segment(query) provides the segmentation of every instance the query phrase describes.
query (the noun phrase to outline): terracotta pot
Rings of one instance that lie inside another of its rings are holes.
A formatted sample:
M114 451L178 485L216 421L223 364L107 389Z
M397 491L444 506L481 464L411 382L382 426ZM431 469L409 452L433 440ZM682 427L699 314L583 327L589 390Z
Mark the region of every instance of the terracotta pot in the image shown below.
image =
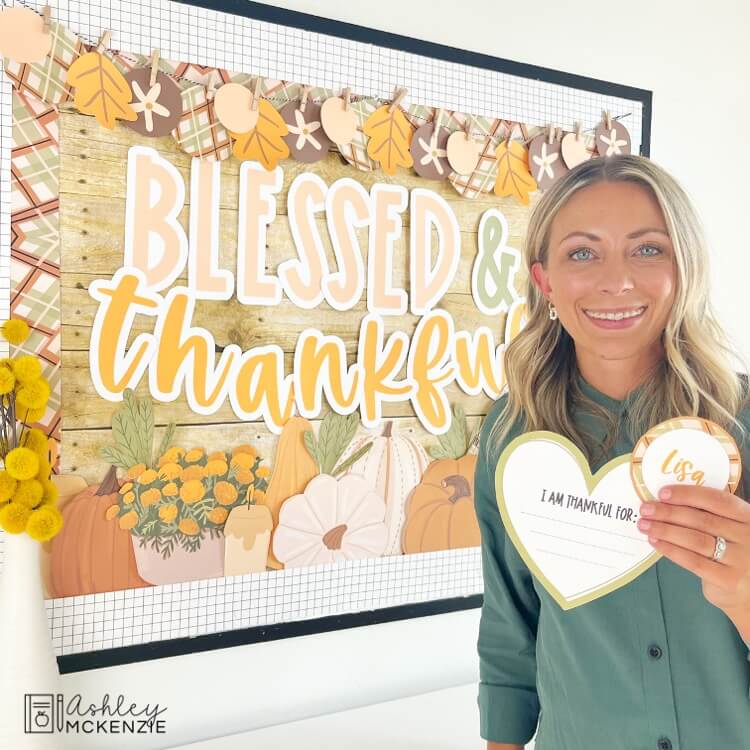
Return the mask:
M210 538L207 534L201 542L200 548L194 552L188 552L179 545L175 546L170 556L164 559L162 553L152 549L150 541L142 547L140 537L133 535L132 540L138 574L146 581L155 585L162 585L224 576L224 536Z
M271 509L264 505L247 504L238 506L232 509L224 525L224 532L226 542L224 572L226 576L266 571L271 533L273 526Z

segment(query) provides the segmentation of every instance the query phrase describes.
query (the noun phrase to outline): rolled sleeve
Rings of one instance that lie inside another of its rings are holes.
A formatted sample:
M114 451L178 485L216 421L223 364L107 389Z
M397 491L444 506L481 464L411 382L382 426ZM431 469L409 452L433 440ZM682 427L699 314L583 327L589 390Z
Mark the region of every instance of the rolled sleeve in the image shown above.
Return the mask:
M480 677L477 700L480 718L480 736L486 740L504 743L525 744L532 738L537 726L540 710L536 684L536 635L540 603L529 572L505 531L497 504L494 487L494 465L490 467L485 459L484 444L489 426L486 419L480 436L479 453L475 471L475 506L481 534L481 550L484 590L477 645Z

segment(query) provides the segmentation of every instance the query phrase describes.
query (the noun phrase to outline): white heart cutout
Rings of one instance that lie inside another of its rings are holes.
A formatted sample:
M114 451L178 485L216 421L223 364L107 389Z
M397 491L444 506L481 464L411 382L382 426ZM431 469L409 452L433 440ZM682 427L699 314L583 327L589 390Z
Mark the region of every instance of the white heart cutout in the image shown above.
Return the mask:
M525 563L563 609L571 609L610 593L630 582L656 562L662 556L648 543L646 535L636 527L641 500L634 487L630 473L631 454L624 454L606 463L592 476L585 456L572 441L552 431L532 431L519 436L509 443L499 458L495 474L495 484L498 506L508 534Z

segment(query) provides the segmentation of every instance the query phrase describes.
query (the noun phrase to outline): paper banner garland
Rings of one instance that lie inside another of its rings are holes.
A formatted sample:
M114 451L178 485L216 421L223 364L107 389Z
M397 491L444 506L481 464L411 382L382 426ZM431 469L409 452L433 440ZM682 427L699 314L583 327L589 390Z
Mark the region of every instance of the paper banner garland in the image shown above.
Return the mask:
M561 143L553 134L554 129L550 127L550 134L543 133L535 137L529 145L529 162L532 175L541 190L546 190L550 187L564 174L569 171L561 156Z
M630 154L630 137L626 128L619 122L611 118L608 112L605 112L603 121L597 127L595 133L596 145L598 152L601 156L606 157L613 155L626 154Z
M467 116L463 131L456 131L449 136L446 143L446 155L451 168L459 175L467 175L471 173L478 163L481 152L481 144L473 138L470 132L470 122L471 118Z
M167 136L178 125L182 112L182 98L180 90L171 77L159 71L154 77L149 68L137 68L126 74L125 79L130 86L133 94L131 108L138 114L137 119L123 122L126 126L145 136L156 137Z
M579 164L590 159L596 152L596 148L594 144L589 142L582 135L581 123L576 123L576 132L568 133L561 138L561 152L562 158L568 168L572 169Z
M368 149L369 137L364 129L366 122L378 107L378 100L371 98L365 98L350 103L350 107L357 119L357 126L354 135L350 141L345 144L339 144L339 151L346 162L362 171L372 171L378 167L377 162L368 155Z
M3 8L0 18L0 54L4 57L13 59L18 63L33 63L40 64L48 54L52 45L52 36L44 27L44 20L41 16L29 9L21 6Z
M234 82L229 82L218 88L214 97L214 106L217 119L229 131L244 133L253 129L257 124L259 109L253 107L253 93L244 85Z
M233 152L234 156L241 160L254 160L259 162L265 169L270 170L276 166L280 160L289 156L290 152L284 137L288 132L287 126L278 111L265 99L258 100L258 119L254 128L247 132L241 133L230 131L230 135L234 138Z
M231 142L229 134L216 116L212 99L208 98L207 87L197 84L182 91L182 114L173 135L180 148L191 156L219 161L229 158L231 154Z
M384 105L375 110L365 123L364 132L370 139L367 145L367 153L373 160L377 162L386 174L395 175L398 166L411 167L413 162L409 148L413 130L398 102L405 92L401 90L392 103Z
M413 161L413 167L415 172L422 177L435 180L448 179L451 168L447 158L446 145L449 135L449 131L435 122L430 122L418 128L413 134L410 149Z
M283 137L294 159L304 163L313 163L325 157L333 144L321 125L321 106L309 100L299 102L291 101L284 105L279 112L288 129L288 134Z
M529 202L529 194L537 189L537 183L529 171L529 162L527 149L520 141L507 139L501 142L496 151L495 157L497 161L497 173L494 188L494 193L499 196L513 196L526 206Z
M350 143L356 135L358 124L357 112L351 107L349 91L347 88L343 97L329 97L322 103L320 116L322 127L332 142L339 146L344 146Z

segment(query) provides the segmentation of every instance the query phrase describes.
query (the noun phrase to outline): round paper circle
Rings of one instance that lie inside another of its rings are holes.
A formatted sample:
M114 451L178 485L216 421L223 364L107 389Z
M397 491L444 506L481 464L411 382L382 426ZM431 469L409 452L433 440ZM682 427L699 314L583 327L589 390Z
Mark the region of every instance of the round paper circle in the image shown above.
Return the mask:
M529 145L529 169L541 190L545 190L552 186L562 175L569 171L562 158L560 141L555 139L550 145L546 131L534 138Z
M289 133L283 137L290 149L291 155L297 160L304 163L313 163L325 157L329 149L333 144L321 125L321 108L319 104L308 100L303 113L298 100L293 100L284 105L279 112L287 125Z
M448 161L446 148L449 132L445 127L440 127L436 130L434 122L430 122L419 127L413 134L410 147L415 172L423 178L440 180L446 179L450 173L451 167Z
M356 134L358 120L356 111L351 106L347 109L344 99L337 97L330 97L324 101L321 107L321 121L324 131L334 144L343 145L350 143Z
M249 132L256 126L259 114L258 110L252 110L253 94L248 88L240 84L231 82L223 85L216 90L214 97L214 111L219 122L229 131L240 134Z
M151 137L160 137L170 134L178 124L182 113L182 99L181 90L171 77L158 71L154 87L150 87L151 68L139 68L130 71L125 76L133 95L131 106L139 115L135 121L122 121L124 125L143 135Z
M630 153L630 137L628 132L624 125L613 119L611 121L612 129L607 129L605 122L601 122L597 127L595 133L595 140L598 153L602 156L609 156Z
M561 150L562 158L568 168L572 169L579 164L589 160L593 155L592 151L588 147L584 138L577 139L576 134L572 132L566 134L561 141Z
M658 492L661 487L672 484L700 485L726 490L733 493L738 485L742 470L740 453L732 436L716 423L697 417L677 417L663 422L653 427L638 440L631 455L630 472L635 490L643 501L658 501Z
M464 131L455 131L449 135L446 144L446 155L449 163L453 171L460 175L467 175L471 173L477 165L481 152L482 146L470 136L468 138Z
M28 8L17 6L4 9L0 15L0 54L18 63L40 63L48 54L52 45L52 37L50 33L45 32L43 18Z

